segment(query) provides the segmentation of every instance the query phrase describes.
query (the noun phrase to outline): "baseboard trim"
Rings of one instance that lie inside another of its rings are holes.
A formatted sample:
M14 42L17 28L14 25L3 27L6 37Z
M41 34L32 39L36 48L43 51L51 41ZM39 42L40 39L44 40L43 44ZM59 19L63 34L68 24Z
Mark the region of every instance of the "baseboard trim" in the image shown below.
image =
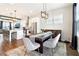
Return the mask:
M69 41L59 41L59 42L70 43Z

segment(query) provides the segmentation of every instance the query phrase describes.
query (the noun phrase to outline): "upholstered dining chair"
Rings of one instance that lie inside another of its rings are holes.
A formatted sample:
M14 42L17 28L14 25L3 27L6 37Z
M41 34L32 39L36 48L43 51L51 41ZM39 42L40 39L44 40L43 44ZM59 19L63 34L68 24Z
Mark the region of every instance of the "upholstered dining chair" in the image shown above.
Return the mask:
M44 46L51 49L52 50L52 54L54 49L57 45L60 37L60 34L58 34L55 38L51 38L48 40L44 42L43 46Z
M23 40L24 44L24 48L25 46L27 53L28 51L28 55L31 51L38 49L40 46L38 43L34 42L33 42L28 38L24 38Z

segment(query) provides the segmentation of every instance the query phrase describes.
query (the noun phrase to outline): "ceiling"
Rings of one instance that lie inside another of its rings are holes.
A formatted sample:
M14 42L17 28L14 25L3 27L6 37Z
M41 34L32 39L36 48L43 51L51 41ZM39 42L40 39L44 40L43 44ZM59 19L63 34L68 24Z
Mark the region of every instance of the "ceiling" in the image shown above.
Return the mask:
M11 3L0 3L0 9L2 9L2 11L0 10L0 13L2 13L3 14L3 12L7 14L7 13L13 12L13 10L16 10L16 12L17 14L26 15L26 16L33 16L33 15L36 15L37 13L40 13L40 11L43 9L43 3L36 3L34 4L34 3L16 3L16 4L11 4ZM47 6L47 11L53 10L53 9L61 8L61 7L65 7L65 6L71 5L71 3L48 3L46 5ZM3 11L3 12L2 11Z

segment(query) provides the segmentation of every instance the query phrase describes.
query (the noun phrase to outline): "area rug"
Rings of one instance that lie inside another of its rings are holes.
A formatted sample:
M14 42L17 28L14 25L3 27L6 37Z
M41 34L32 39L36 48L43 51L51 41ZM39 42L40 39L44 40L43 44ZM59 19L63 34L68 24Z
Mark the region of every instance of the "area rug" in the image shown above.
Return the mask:
M44 47L43 52L43 54L40 53L36 51L31 51L29 55L30 56L66 56L67 55L66 50L66 44L61 42L59 42L58 45L54 50L46 47ZM22 46L18 47L18 48L7 51L6 54L8 56L29 56L27 55L29 54L25 53L25 49L24 46ZM52 50L53 50L53 51L52 52Z
M43 54L39 53L35 51L32 51L30 54L30 56L67 56L66 49L66 44L61 42L59 42L58 45L54 50L46 47L44 47L43 52ZM53 50L53 51L52 52L52 50Z

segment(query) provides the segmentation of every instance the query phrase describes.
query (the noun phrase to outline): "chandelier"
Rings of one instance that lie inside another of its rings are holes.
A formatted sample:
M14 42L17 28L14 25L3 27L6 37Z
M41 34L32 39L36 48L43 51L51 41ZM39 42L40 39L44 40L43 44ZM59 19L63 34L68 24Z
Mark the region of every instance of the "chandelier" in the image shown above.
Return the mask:
M45 19L48 19L47 7L47 5L45 4L43 4L43 10L41 12L41 17Z

